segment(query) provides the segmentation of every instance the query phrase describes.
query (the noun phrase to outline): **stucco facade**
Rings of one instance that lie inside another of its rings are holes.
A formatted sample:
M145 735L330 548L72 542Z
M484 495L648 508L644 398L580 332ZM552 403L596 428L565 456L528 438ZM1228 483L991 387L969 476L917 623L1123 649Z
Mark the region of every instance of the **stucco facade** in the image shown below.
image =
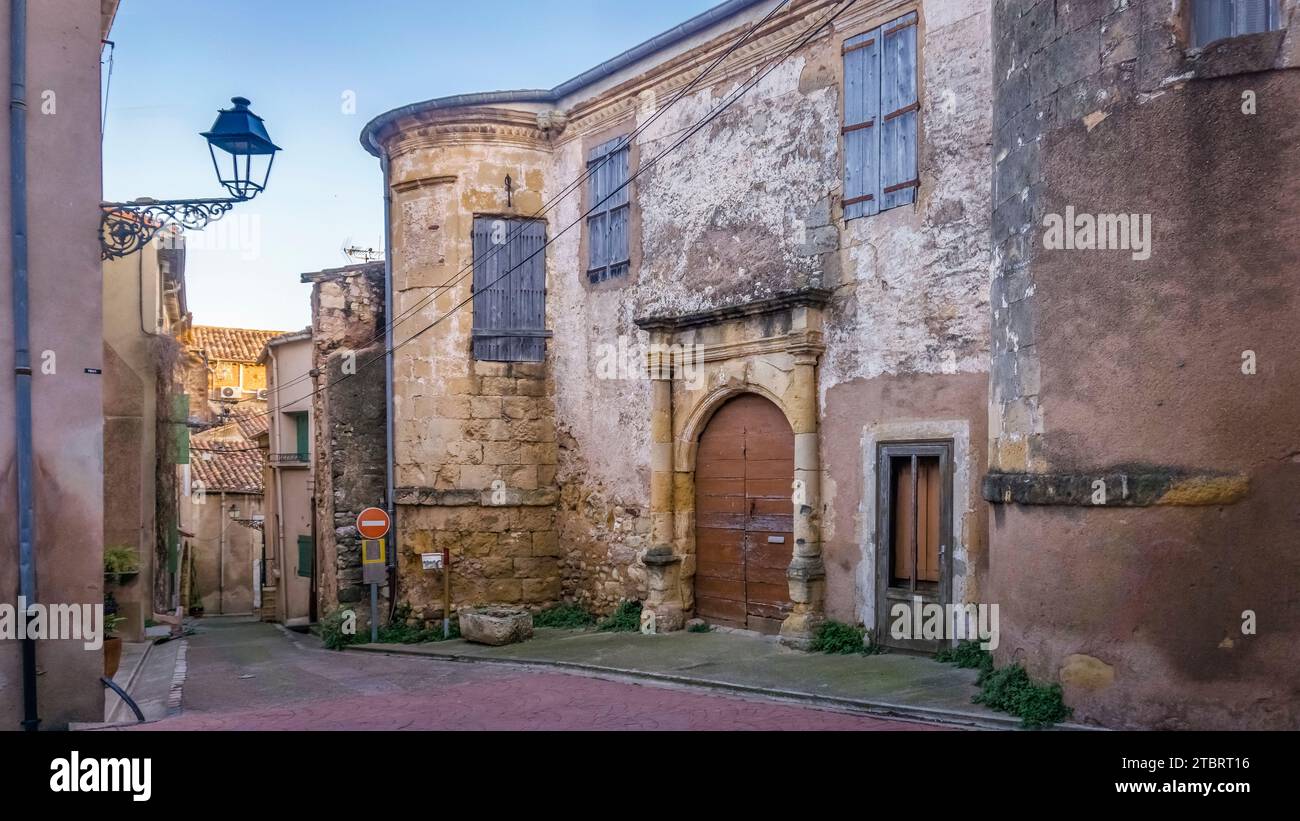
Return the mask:
M267 370L268 386L267 431L259 438L266 449L263 508L265 512L269 563L267 584L274 587L276 621L291 625L306 625L315 614L315 587L313 577L319 564L315 535L315 507L312 462L315 446L312 430L313 380L311 376L313 350L310 329L269 339L256 363Z
M27 167L29 306L32 377L34 473L34 549L38 599L45 603L99 604L103 597L103 358L101 266L97 239L101 193L100 143L100 41L106 34L117 5L86 0L55 0L29 4L27 23ZM42 728L64 727L69 721L95 719L103 715L102 651L84 649L81 641L40 641L37 650L39 711ZM6 226L0 248L0 367L6 375L0 389L0 508L18 511L15 370L9 151L0 158L0 221ZM0 642L0 729L17 729L23 717L21 642ZM5 515L0 532L0 590L5 601L16 605L19 588L18 515ZM0 65L8 66L10 24L7 5L0 12ZM57 116L41 116L42 93L56 93ZM9 118L0 123L0 142L10 144Z
M103 283L104 313L104 469L105 473L104 536L106 546L130 548L139 558L139 575L119 580L112 592L125 620L117 632L128 641L142 640L145 620L154 613L172 610L173 578L168 572L168 558L178 543L179 462L185 458L186 418L184 396L184 355L181 340L191 320L186 305L183 239L168 233L165 240L149 243L134 256L105 261Z
M1192 47L1190 4L1133 0L1117 6L1108 2L998 3L995 18L994 258L989 500L992 504L992 598L1004 607L1003 659L1020 659L1035 676L1061 681L1078 718L1127 727L1296 728L1300 723L1294 683L1300 671L1296 502L1300 481L1296 431L1300 429L1300 364L1293 353L1300 289L1296 276L1300 66L1300 7L1283 1L1280 29ZM1151 221L1146 249L1048 246L1049 216L1117 214Z

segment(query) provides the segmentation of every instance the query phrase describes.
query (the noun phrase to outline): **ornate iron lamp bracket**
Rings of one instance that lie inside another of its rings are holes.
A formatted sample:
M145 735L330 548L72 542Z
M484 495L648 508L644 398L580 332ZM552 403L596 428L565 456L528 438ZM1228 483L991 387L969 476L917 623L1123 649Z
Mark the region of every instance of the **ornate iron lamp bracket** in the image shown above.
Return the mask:
M101 258L105 260L124 257L141 250L161 230L169 225L175 225L184 229L199 230L224 216L235 204L245 200L237 198L209 198L190 200L159 200L145 199L124 203L103 203L101 222Z

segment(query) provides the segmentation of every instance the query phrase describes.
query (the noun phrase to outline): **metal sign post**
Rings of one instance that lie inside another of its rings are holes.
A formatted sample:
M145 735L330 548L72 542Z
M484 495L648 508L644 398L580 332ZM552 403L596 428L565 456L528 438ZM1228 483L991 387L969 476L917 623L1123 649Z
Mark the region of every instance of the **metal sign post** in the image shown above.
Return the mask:
M444 602L443 635L444 639L450 638L451 587L450 580L451 564L449 547L444 547L443 552Z
M362 511L357 517L356 521L358 533L363 537L362 558L363 581L370 584L370 621L371 643L378 643L378 586L387 581L386 548L385 537L392 522L387 512L376 507L371 507Z

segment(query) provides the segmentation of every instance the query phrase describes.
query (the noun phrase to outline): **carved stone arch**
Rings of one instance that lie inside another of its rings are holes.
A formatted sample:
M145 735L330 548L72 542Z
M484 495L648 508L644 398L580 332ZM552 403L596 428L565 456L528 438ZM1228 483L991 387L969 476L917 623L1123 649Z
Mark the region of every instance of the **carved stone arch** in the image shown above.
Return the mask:
M762 384L745 382L720 386L711 391L690 411L681 433L677 438L674 456L674 469L678 472L694 472L699 438L716 412L730 400L745 394L758 395L772 402L782 413L794 430L794 421L780 396Z
M750 392L771 401L788 421L795 437L794 482L800 483L806 503L794 506L794 545L787 575L793 610L781 624L782 642L806 648L823 619L824 574L820 543L820 471L816 368L822 350L822 311L830 292L808 288L797 292L695 314L637 319L638 326L649 332L654 366L648 370L653 381L651 405L651 494L652 546L644 556L650 595L644 607L654 614L657 630L679 630L694 609L694 475L699 436L718 409L733 397ZM661 367L669 359L673 367Z

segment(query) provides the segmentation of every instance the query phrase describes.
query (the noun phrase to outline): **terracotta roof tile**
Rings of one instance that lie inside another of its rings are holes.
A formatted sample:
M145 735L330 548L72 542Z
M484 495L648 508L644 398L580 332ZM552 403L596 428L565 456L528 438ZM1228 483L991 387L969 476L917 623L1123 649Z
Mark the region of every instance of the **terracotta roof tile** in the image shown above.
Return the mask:
M245 438L251 441L268 430L269 426L270 415L267 402L260 400L245 400L235 404L231 410L230 417L238 427L240 434Z
M255 363L267 340L290 332L195 325L190 328L187 345L192 349L205 351L209 359Z
M237 435L239 430L236 425L228 425L195 434L191 438L191 479L195 486L201 485L206 492L220 492L261 493L263 489L263 454L256 444Z

